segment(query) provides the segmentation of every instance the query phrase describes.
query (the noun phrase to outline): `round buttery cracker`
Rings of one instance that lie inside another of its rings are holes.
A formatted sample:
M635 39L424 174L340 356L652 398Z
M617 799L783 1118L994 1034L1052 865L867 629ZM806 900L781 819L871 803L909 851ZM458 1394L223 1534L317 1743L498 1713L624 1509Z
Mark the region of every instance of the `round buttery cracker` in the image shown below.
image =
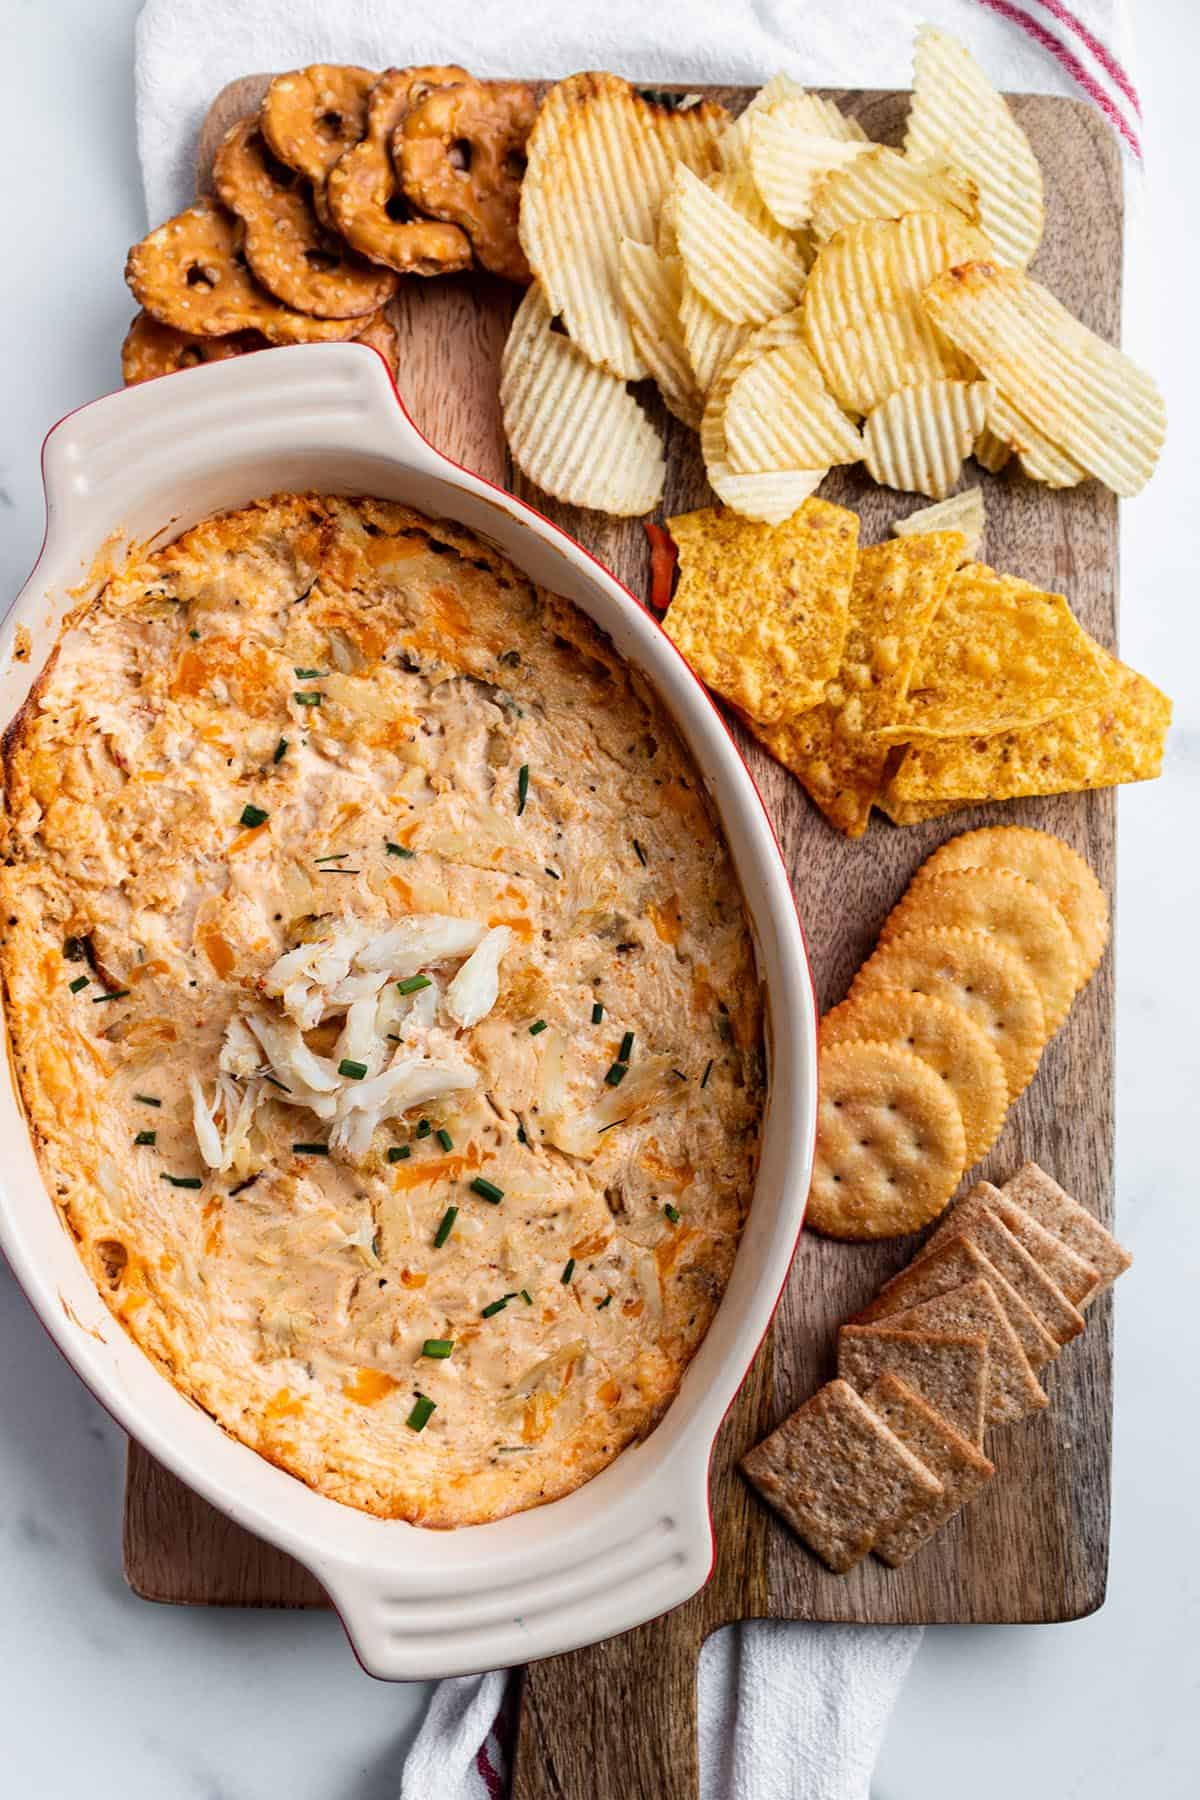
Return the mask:
M825 1235L857 1241L915 1232L945 1209L965 1165L965 1134L958 1107L941 1078L921 1059L891 1045L868 1041L848 1041L820 1049L820 1090L816 1150L806 1218L809 1227Z
M1088 863L1071 847L1053 834L1029 827L1003 826L983 828L962 834L941 846L919 870L913 885L946 870L977 867L1008 870L1033 883L1060 911L1072 935L1080 958L1079 984L1082 988L1097 967L1109 936L1109 910L1104 891Z
M933 996L959 1008L983 1030L1004 1064L1010 1102L1022 1092L1035 1072L1046 1037L1045 1016L1038 988L1020 958L984 931L938 927L908 932L881 943L859 971L851 989L851 1000L877 988L899 988Z
M880 935L881 943L912 930L941 926L983 931L1022 959L1037 986L1043 1002L1047 1038L1064 1019L1078 986L1079 959L1071 933L1058 909L1030 882L1006 869L968 868L936 873L911 886L885 922Z
M940 1076L959 1108L966 1138L965 1167L971 1167L992 1147L1002 1128L1008 1105L1008 1089L1003 1062L982 1029L965 1012L943 1000L909 990L882 988L862 993L836 1007L821 1020L820 1035L822 1047L853 1040L883 1041L917 1056Z

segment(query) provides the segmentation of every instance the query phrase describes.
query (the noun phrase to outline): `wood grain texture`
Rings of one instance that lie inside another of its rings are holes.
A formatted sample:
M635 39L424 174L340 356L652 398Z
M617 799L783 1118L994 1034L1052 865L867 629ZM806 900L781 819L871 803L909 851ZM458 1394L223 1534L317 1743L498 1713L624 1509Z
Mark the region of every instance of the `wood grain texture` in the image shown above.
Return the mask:
M758 1616L876 1622L1020 1622L1076 1619L1103 1600L1107 1563L1111 1413L1111 1296L1092 1308L1087 1332L1046 1375L1053 1406L1036 1420L988 1440L999 1477L908 1566L893 1572L869 1559L846 1577L830 1576L745 1487L736 1459L833 1372L835 1329L908 1259L913 1242L844 1246L805 1236L773 1330L723 1428L712 1463L718 1557L709 1587L677 1612L610 1643L530 1667L525 1676L512 1791L518 1800L594 1800L632 1793L688 1800L696 1793L695 1668L703 1638L724 1622ZM864 840L849 844L827 828L795 782L736 731L777 827L806 926L822 1009L839 1000L912 872L939 842L979 823L1018 822L1054 830L1084 853L1112 897L1115 811L1113 795L1067 796L968 811L903 832L875 822ZM460 280L406 283L396 304L401 335L401 391L419 426L447 453L524 494L583 541L637 593L646 591L648 560L642 526L557 506L511 474L498 428L495 367L514 297L499 285ZM1047 230L1034 269L1082 320L1112 340L1118 336L1123 203L1118 151L1107 127L1088 105L1054 97L1015 97L1013 105L1038 151L1047 179ZM1077 1002L979 1174L1001 1180L1032 1156L1105 1221L1112 1221L1112 953ZM313 1605L312 1578L224 1521L134 1448L127 1501L126 1572L134 1588L155 1598ZM995 478L972 468L989 506L985 559L1069 596L1082 621L1106 646L1116 646L1117 503L1094 483L1054 494L1007 472ZM669 442L665 516L709 501L695 439L651 397L647 406ZM834 472L822 492L859 510L866 543L886 537L893 517L925 502L879 490L855 470ZM908 99L902 94L836 94L876 139L898 142ZM255 107L265 79L250 77L219 95L204 131L202 173L225 126ZM736 109L745 95L722 93Z

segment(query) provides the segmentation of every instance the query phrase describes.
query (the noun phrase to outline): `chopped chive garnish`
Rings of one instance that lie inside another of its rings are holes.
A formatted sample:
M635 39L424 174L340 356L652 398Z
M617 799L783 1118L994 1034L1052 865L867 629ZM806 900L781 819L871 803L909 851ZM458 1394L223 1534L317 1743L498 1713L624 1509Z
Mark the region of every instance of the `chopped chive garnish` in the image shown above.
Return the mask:
M663 1212L670 1223L674 1225L679 1223L681 1215L678 1209L672 1203L666 1203L663 1208Z
M517 1141L523 1145L528 1144L528 1139L523 1125L518 1125L517 1130Z
M418 1395L414 1405L406 1420L406 1425L414 1431L419 1432L423 1430L432 1414L436 1409L436 1403L425 1395Z
M115 990L92 998L92 1004L98 1004L114 1000L118 1000L129 996L131 990L126 989L122 990Z
M265 1071L262 1078L281 1091L287 1094L292 1092L277 1076Z
M134 1142L135 1146L156 1146L156 1130L144 1130L139 1132L135 1135Z
M159 1177L176 1188L198 1190L204 1186L202 1178L193 1176L185 1177L179 1177L163 1172Z
M458 1214L458 1207L450 1206L446 1210L439 1224L433 1241L435 1249L443 1247L450 1235Z
M561 873L548 866L544 866L544 873L551 878L557 881L561 879Z
M201 634L196 628L190 629L188 634L191 639L195 640L199 640Z
M442 1149L447 1152L453 1150L453 1140L451 1135L447 1129L443 1128L439 1128L435 1134Z
M569 1284L572 1278L575 1266L575 1258L569 1258L563 1269L560 1279L562 1284Z
M388 1163L393 1163L411 1158L411 1145L405 1144L403 1145L389 1147L386 1154Z
M284 757L289 746L289 742L285 737L280 737L272 759L274 764L278 764Z
M240 818L240 822L244 827L255 828L265 823L269 816L267 811L249 803L243 808Z
M634 1038L634 1032L626 1031L623 1035L618 1054L618 1062L629 1064Z
M532 1297L526 1289L521 1289L518 1296L528 1305L532 1305Z
M328 1144L320 1143L298 1142L291 1144L292 1152L297 1155L306 1155L327 1157L330 1153Z
M601 1135L613 1129L627 1121L628 1115L624 1118L613 1121L599 1128L598 1135Z
M646 866L647 860L644 849L636 838L632 840L633 847L642 866Z
M517 816L521 816L524 812L528 796L529 782L529 764L522 764L518 773L517 793L518 797Z
M602 1022L604 1014L604 1005L597 1000L593 1005L591 1013L591 1021L594 1025Z
M338 1064L338 1073L349 1079L360 1080L365 1078L368 1072L368 1066L364 1063L344 1057Z
M714 1062L711 1058L706 1065L699 1085L702 1090L707 1086Z
M507 1295L491 1303L481 1310L481 1318L490 1318L505 1309L508 1303Z
M69 983L69 991L72 993L77 993L90 984L90 978L84 974Z
M613 1296L611 1292L605 1296L605 1298L597 1303L597 1309L601 1310L605 1308L611 1303Z
M421 1353L423 1357L438 1360L448 1359L452 1354L454 1346L454 1340L439 1339L428 1339L423 1342Z
M293 692L293 700L297 705L311 707L320 705L322 700L322 694L318 691Z
M685 1082L689 1079L686 1073L675 1067L673 1067L671 1073L678 1079Z
M385 840L387 853L403 859L414 859L416 852L398 843Z
M431 1135L432 1129L430 1121L426 1118L421 1118L416 1129L415 1135L419 1139L424 1139Z
M611 1065L606 1073L605 1080L607 1084L613 1087L619 1086L628 1072L628 1064L618 1060Z
M337 853L329 853L313 859L316 865L318 865L346 860L350 853L348 852L341 852Z
M228 1190L230 1197L236 1197L252 1186L260 1179L262 1171L259 1171L244 1179Z
M498 1204L503 1199L504 1190L481 1176L477 1176L469 1183L470 1191L492 1204Z
M529 1034L535 1036L543 1032L547 1029L547 1022L543 1019L538 1019L529 1028Z
M322 679L327 677L328 672L316 669L300 668L294 668L294 674L299 679Z
M427 975L418 974L396 981L397 991L402 995L411 995L431 986L431 980Z

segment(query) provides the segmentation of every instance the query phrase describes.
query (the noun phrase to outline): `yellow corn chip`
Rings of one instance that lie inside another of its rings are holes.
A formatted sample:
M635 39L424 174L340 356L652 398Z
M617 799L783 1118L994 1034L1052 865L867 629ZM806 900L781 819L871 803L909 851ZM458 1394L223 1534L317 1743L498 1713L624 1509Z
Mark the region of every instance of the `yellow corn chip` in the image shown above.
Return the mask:
M663 626L705 682L756 720L779 721L793 716L821 699L824 684L838 669L846 628L847 607L856 557L858 521L853 512L810 498L785 523L772 527L709 508L667 521L679 552L680 580Z
M809 122L809 129L832 137L865 140L867 135L857 121L843 114L834 102L807 92L789 76L781 72L772 77L728 128L719 141L718 150L723 168L730 168L748 163L753 122L756 115L783 102L803 102L802 114Z
M619 297L619 247L622 237L653 243L661 201L670 188L677 162L706 174L717 167L716 142L729 120L724 108L708 100L686 110L648 99L614 74L592 72L574 75L552 88L541 105L527 147L527 165L521 187L520 238L529 264L573 340L592 361L629 380L646 375Z
M965 47L947 34L927 25L917 32L914 62L914 89L905 138L905 153L913 158L949 162L973 180L978 190L980 224L1002 262L1020 269L1029 261L1041 240L1044 218L1042 175L1031 144L1001 95L995 90Z
M875 802L894 825L909 826L947 815L971 803L964 800L954 800L922 804L905 802L892 798L890 786Z
M922 493L934 499L942 499L959 479L963 463L984 423L986 384L939 377L914 383L888 396L866 419L863 432L864 460L873 480L883 485Z
M1082 325L1039 283L1016 270L979 260L947 270L927 286L923 303L932 320L1039 432L1120 496L1138 493L1153 472L1165 435L1165 408L1155 382L1125 355Z
M877 738L877 726L894 714L930 620L939 608L962 548L961 535L950 532L901 539L860 550L850 597L848 629L837 679L828 683L822 703L793 721L768 727L752 721L752 729L773 756L791 770L832 825L854 838L862 835L883 782L891 747Z
M962 736L974 738L1028 727L1103 699L1112 683L1101 652L1075 618L1065 598L977 563L957 571L925 638L909 684L907 701L883 734L893 741Z
M977 437L972 453L977 463L990 473L998 473L1006 466L1012 455L1011 447L996 436L986 424Z
M802 318L798 308L755 329L736 327L744 336L741 345L729 356L708 394L700 430L701 448L710 485L724 503L746 517L777 525L794 513L828 473L827 468L771 471L765 474L738 475L729 462L724 426L725 405L737 379L757 358L780 346L801 342Z
M849 413L868 414L892 392L915 382L945 376L970 380L975 374L974 364L934 329L921 298L936 273L972 256L979 234L953 225L940 213L912 213L897 221L868 220L839 232L818 254L811 269L803 301L805 335L832 393Z
M808 95L796 100L787 100L757 113L751 123L749 163L756 186L772 216L783 226L797 229L810 219L815 183L832 170L842 168L870 149L866 141L814 130Z
M708 186L683 163L677 168L674 205L676 233L687 273L694 287L721 315L733 323L761 323L797 305L805 284L806 264L798 246L785 246L752 225L728 200Z
M977 561L981 551L986 520L983 493L980 487L970 487L934 505L920 509L904 518L893 521L892 532L901 536L939 531L955 530L962 534L965 546L964 561Z
M803 343L797 342L760 355L736 378L725 405L724 426L729 461L736 472L749 473L785 469L826 467L861 460L864 446L859 433L828 392L814 358Z
M993 384L987 383L987 424L985 428L998 443L1002 443L1007 453L1016 452L1022 472L1029 478L1054 488L1071 487L1086 479L1086 471L1027 420ZM978 460L978 445L975 453Z
M921 816L931 816L930 809L948 804L1087 790L1158 778L1172 709L1170 700L1140 674L1104 654L1112 686L1102 700L1029 729L983 738L960 738L925 743L908 748L883 801L890 816L922 808Z
M622 380L590 362L567 336L551 330L551 308L539 283L534 281L518 309L501 360L500 403L505 434L515 462L533 483L560 500L622 517L650 512L660 499L666 470L661 440Z
M978 196L974 185L963 173L944 163L921 163L881 144L867 148L863 154L820 175L813 185L809 224L815 242L822 246L835 232L866 219L897 219L910 212L931 211L943 213L953 224L978 225Z
M636 348L658 386L668 410L694 429L699 427L703 403L686 350L679 313L683 278L680 258L659 256L651 246L624 239L620 249L620 274L621 294Z

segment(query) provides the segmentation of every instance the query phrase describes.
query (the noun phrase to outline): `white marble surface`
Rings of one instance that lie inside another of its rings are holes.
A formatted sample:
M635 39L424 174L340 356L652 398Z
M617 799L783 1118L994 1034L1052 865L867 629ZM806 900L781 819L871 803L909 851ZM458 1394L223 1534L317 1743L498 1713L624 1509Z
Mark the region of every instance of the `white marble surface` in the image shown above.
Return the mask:
M1195 1562L1200 1445L1196 1430L1200 1209L1196 1207L1197 929L1200 906L1200 626L1193 598L1200 552L1200 455L1183 427L1200 412L1195 294L1200 272L1194 205L1198 137L1193 73L1200 55L1200 15L1190 0L1143 0L1137 11L1149 174L1125 335L1164 383L1175 428L1152 488L1124 510L1124 652L1174 693L1178 707L1165 780L1122 796L1118 945L1118 1201L1121 1232L1138 1259L1117 1300L1117 1396L1112 1567L1107 1606L1091 1620L1061 1628L931 1629L895 1712L872 1791L876 1800L949 1800L967 1788L979 1800L1194 1796L1200 1786L1195 1710L1200 1674L1200 1591ZM334 1620L319 1616L187 1611L146 1606L125 1591L118 1562L123 1441L53 1350L7 1273L0 1270L0 1725L4 1795L172 1800L389 1800L426 1690L386 1687L361 1675ZM42 520L36 449L47 427L68 409L118 383L117 349L131 306L120 276L126 247L144 228L133 146L130 37L138 0L2 0L0 62L6 72L6 253L0 261L4 409L0 426L0 602L14 594L36 554Z

